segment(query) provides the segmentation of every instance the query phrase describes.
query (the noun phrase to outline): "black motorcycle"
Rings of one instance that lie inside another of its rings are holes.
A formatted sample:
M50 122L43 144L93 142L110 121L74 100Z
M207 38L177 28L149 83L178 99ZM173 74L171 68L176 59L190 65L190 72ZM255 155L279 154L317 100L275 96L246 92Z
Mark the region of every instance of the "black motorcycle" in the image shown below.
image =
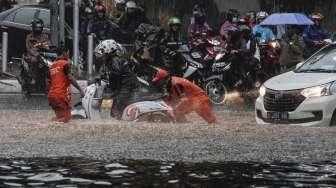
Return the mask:
M222 75L215 73L213 69L215 61L214 59L209 60L204 64L204 58L200 52L191 50L188 45L181 45L178 51L182 55L184 62L183 61L182 72L183 72L182 77L194 82L199 86L204 89L204 90L208 96L211 103L216 105L223 104L225 101L227 91L226 90L225 86L222 81ZM217 50L223 49L219 47L215 49ZM210 57L209 55L205 57Z
M242 94L243 94L250 90L254 89L259 88L262 84L268 77L264 72L259 61L255 59L251 59L251 61L247 62L242 61L242 55L238 53L233 53L226 51L222 51L224 52L218 54L215 59L214 63L212 65L212 71L222 82L224 86L224 91L225 93L223 99L225 101L227 97L227 93L234 90L238 90ZM213 90L211 84L205 89ZM213 93L212 91L208 93Z

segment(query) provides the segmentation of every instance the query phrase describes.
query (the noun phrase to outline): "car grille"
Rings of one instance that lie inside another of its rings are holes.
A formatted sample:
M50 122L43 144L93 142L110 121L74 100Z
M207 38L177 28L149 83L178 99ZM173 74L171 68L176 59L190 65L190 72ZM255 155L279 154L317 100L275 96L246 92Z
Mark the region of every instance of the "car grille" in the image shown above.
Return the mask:
M267 89L264 98L264 106L267 111L284 112L288 112L296 110L296 109L305 99L305 98L301 93L302 90L281 91L278 91Z

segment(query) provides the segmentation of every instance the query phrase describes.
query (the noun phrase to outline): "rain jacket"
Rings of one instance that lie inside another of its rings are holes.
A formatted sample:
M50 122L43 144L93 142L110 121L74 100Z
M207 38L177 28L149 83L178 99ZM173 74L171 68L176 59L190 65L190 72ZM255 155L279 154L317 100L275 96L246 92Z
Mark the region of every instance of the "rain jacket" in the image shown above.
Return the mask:
M260 37L256 37L256 38L259 43L262 42L267 42L271 41L275 39L275 36L272 30L266 26L258 25L256 25L253 29L253 34L256 35L258 33L262 34L261 35Z

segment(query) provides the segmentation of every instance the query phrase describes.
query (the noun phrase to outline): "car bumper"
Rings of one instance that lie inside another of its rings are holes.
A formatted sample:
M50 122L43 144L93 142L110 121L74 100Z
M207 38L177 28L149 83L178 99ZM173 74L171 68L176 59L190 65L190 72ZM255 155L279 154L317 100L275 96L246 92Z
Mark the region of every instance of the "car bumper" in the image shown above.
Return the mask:
M268 112L264 107L263 97L258 97L256 101L255 108L255 114L256 120L258 124L288 124L292 125L311 126L329 126L332 118L333 113L336 107L336 95L331 95L333 96L318 97L305 99L298 107L297 109L291 112L288 112L288 119L284 120L278 120L268 119L267 116Z

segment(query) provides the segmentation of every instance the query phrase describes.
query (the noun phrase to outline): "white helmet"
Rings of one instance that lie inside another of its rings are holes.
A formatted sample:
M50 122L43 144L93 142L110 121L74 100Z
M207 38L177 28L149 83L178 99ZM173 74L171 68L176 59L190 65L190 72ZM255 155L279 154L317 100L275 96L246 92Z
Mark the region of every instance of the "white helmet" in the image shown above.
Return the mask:
M126 4L126 1L124 0L115 0L114 3L117 4Z
M259 19L264 19L268 17L268 13L264 11L261 11L257 13L256 18Z
M130 8L133 9L131 8L136 9L137 7L137 3L136 5L135 1L128 1L126 4L126 9L129 8Z
M109 40L105 40L99 43L99 44L95 49L94 51L96 56L101 56L111 54L109 55L117 56L121 56L125 55L126 51L124 47L120 44L115 41L116 40L110 39Z

